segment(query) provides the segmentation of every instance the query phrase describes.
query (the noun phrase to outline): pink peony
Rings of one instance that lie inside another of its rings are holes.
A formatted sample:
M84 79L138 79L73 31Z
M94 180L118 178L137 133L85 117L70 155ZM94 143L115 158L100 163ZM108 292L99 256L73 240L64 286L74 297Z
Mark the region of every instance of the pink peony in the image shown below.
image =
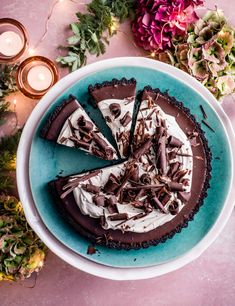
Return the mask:
M132 25L132 30L137 44L146 50L151 51L161 51L172 47L172 38L175 36L185 36L186 34L188 25L198 19L193 7L203 4L204 0L137 0L136 17Z

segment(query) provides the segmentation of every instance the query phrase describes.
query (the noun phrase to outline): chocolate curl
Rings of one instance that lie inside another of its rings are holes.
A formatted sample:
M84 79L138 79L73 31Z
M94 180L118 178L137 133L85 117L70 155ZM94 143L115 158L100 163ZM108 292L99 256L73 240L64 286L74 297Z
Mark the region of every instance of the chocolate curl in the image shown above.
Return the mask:
M89 179L93 177L94 176L98 175L100 172L100 170L97 170L93 171L88 174L86 174L82 176L75 178L70 182L63 186L62 190L66 190L66 191L60 195L61 199L65 198L71 191L76 188L79 184L80 183ZM65 189L69 189L67 190Z
M111 173L108 179L108 180L104 186L103 189L107 194L113 194L118 187L119 187L120 183L118 179L115 175Z
M120 185L115 192L115 195L118 196L119 196L125 185L129 179L133 174L135 168L133 164L129 169L126 169L124 176Z
M124 190L137 190L142 189L140 190L154 189L158 189L164 186L163 184L155 184L151 185L139 185L131 187L128 187Z
M92 130L93 130L93 126L92 122L85 120L84 116L82 116L78 118L77 122L78 126L85 130L85 131L89 131L88 132Z
M100 187L96 186L92 184L84 184L86 185L82 185L81 187L88 192L96 194L100 192Z
M103 140L98 134L93 131L92 130L91 135L92 137L95 142L100 149L106 153L107 149L110 149L108 145L105 140Z
M105 197L102 195L97 195L92 198L92 199L95 205L103 207L104 205L105 207Z
M131 122L132 118L129 111L123 116L124 117L120 119L120 123L121 123L123 127L125 127Z
M116 204L112 204L114 205L109 205L107 208L109 213L111 214L115 214L119 212L118 211Z
M162 197L161 202L163 206L165 206L171 198L171 195L167 193Z
M126 220L128 219L128 217L127 213L119 213L121 214L117 214L110 216L108 216L108 219L111 221Z
M106 157L105 154L97 148L93 146L91 148L92 154L97 156L98 157L105 159L107 157L108 159L107 155Z
M136 200L146 195L146 190L142 189L140 189L136 195L135 200Z
M181 165L181 163L177 161L178 162L172 163L170 163L169 166L170 168L168 172L168 176L172 177L179 169Z
M178 193L178 197L183 203L187 203L189 200L191 196L191 192L178 192L177 195Z
M175 181L179 181L180 182L187 173L189 171L186 169L182 170L180 170L175 173L173 177L174 182Z
M148 200L147 199L144 203L144 209L146 213L151 213L153 211L153 207L152 206Z
M168 186L171 191L185 191L183 184L177 182L171 181L172 182L168 182Z
M151 177L146 173L145 173L141 175L140 180L143 184L149 184L147 185L151 184Z
M168 139L168 146L173 147L175 147L180 148L184 143L180 140L177 138L173 136L170 136Z
M177 153L175 151L171 151L169 152L168 153L168 159L171 160L176 158Z
M115 206L113 205L117 204L117 198L113 195L112 195L108 198L106 198L106 202L108 207L110 205L111 206Z
M178 202L175 201L171 203L168 208L170 213L173 215L176 215L179 211L179 206Z
M157 197L153 191L152 194L151 200L153 204L154 204L156 208L160 209L163 213L167 214L168 212L164 206L162 204Z
M136 182L139 180L139 168L137 164L134 164L134 167L132 176L129 178Z
M167 167L166 144L166 136L162 136L159 140L158 145L158 155L157 153L158 158L157 163L162 175L166 175L167 171Z
M161 126L157 126L156 129L156 140L159 141L159 138L160 140L165 132L165 129Z
M109 109L111 113L114 117L115 119L119 117L121 113L121 109L120 104L116 103L113 103L109 105Z
M152 140L153 139L149 138L134 151L133 154L132 154L135 159L138 159L143 155L147 153L152 145Z
M77 138L73 136L69 137L69 138L72 142L73 140L74 145L77 147L83 148L84 149L88 151L89 151L90 147L90 144L85 141L81 140L80 140Z

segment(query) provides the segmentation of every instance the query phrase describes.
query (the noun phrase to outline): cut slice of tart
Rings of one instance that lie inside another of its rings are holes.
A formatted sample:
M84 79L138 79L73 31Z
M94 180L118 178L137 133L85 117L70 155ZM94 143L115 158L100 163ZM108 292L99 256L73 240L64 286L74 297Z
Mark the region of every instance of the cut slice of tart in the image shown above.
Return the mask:
M105 82L101 84L91 85L88 88L91 95L93 97L106 121L107 125L109 126L116 141L121 157L125 159L129 155L131 130L134 107L135 102L136 88L136 80L132 78L133 79L128 80L124 78L120 80L113 79L111 82Z
M65 146L78 148L92 155L94 155L102 159L109 160L117 159L117 154L115 149L101 133L98 128L94 123L74 96L70 95L70 97L66 100L53 111L50 115L43 128L41 132L41 137Z

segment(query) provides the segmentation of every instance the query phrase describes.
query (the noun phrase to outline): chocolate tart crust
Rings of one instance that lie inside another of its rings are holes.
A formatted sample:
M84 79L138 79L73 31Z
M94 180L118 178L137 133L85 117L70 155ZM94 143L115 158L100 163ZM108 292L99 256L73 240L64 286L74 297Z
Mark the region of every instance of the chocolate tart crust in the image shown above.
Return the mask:
M57 141L59 135L64 124L64 123L67 119L75 110L79 108L79 104L74 96L70 95L68 99L66 99L63 103L56 107L54 111L50 114L40 134L41 137L52 141Z
M174 98L169 96L168 93L161 93L159 89L153 89L150 87L145 87L143 93L143 99L147 98L147 96L151 96L155 101L156 97L160 107L168 114L175 116L176 120L185 133L195 131L199 133L198 139L201 145L192 148L193 156L201 156L203 160L194 158L191 197L188 202L174 219L157 228L145 233L124 232L124 234L119 230L106 230L101 227L99 219L92 218L81 213L79 208L76 203L72 192L61 201L60 197L63 185L67 182L68 178L60 178L50 183L54 191L57 203L64 218L81 234L95 243L117 249L133 249L146 248L152 245L156 245L161 242L164 242L168 239L172 238L175 234L180 232L183 228L188 226L188 222L192 220L202 204L204 199L207 195L207 190L209 187L209 181L211 177L211 152L208 146L208 142L200 125L195 118L185 106ZM203 180L198 180L199 176Z
M108 99L124 99L130 97L135 96L136 84L136 80L133 78L129 80L125 78L119 79L121 80L113 79L112 81L108 81L101 83L97 83L93 86L89 84L88 90L90 94L94 99L97 103L98 103L103 100Z

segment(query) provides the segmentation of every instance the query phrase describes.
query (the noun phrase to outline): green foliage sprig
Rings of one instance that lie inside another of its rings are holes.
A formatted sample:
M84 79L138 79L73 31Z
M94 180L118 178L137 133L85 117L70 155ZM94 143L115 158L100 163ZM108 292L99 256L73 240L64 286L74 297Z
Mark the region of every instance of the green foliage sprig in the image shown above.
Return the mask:
M16 152L21 134L21 130L18 130L15 134L0 139L0 281L6 280L15 281L19 279L24 279L30 276L34 272L38 272L42 267L44 262L46 247L29 226L25 218L22 206L18 199L11 195L11 188L14 188L15 181L11 173L15 171L16 163ZM5 115L9 110L9 103L6 101L7 95L17 90L15 76L16 66L0 65L0 124L2 123Z
M17 68L17 65L6 65L0 64L0 125L4 123L4 116L8 110L9 106L9 104L5 99L6 96L13 92L17 91L16 81L15 77L15 73Z
M73 71L82 66L86 63L87 53L94 54L98 56L105 52L105 44L109 44L109 38L116 33L116 29L117 23L125 21L133 12L134 0L118 0L114 1L108 0L94 0L89 4L87 6L87 13L83 14L79 12L75 14L78 18L78 22L72 23L71 28L73 32L73 35L67 39L68 46L64 47L69 53L65 56L61 56L57 58L57 62L61 63L64 66L68 66Z

